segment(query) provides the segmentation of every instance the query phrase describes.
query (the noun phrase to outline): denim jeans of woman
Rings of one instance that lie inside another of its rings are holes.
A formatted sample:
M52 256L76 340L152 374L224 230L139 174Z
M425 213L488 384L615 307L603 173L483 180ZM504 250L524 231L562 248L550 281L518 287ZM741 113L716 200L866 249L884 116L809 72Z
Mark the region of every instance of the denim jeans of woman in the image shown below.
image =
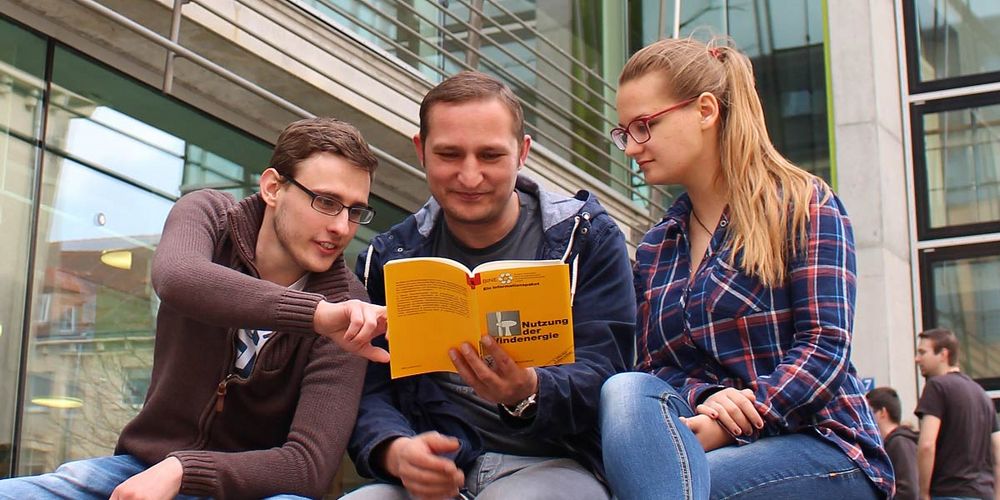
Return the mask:
M689 405L670 385L653 375L642 373L623 373L610 378L602 388L600 415L604 462L608 479L616 498L632 500L655 499L788 499L875 499L883 497L862 470L838 448L817 436L801 433L762 438L745 446L730 445L706 453L695 436L679 418L694 416Z

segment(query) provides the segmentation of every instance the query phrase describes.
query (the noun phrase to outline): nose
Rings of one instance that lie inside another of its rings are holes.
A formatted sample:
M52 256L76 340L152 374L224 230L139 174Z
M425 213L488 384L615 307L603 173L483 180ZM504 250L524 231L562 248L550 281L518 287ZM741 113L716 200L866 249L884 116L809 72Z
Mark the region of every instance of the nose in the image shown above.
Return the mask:
M328 224L326 228L329 233L340 235L348 234L352 224L348 218L348 209L344 208L341 212L334 216L329 216Z
M643 145L638 143L630 137L627 138L626 146L624 151L625 155L629 157L634 159L639 152L641 152Z
M480 165L477 158L473 155L468 155L459 168L457 179L462 188L474 188L480 185L484 176Z

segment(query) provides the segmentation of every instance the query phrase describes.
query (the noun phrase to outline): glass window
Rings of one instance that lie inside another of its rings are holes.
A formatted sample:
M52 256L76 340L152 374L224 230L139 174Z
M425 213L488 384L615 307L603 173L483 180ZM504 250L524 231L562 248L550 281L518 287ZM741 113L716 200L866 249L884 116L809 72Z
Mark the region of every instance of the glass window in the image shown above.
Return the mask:
M985 223L1000 221L1000 138L996 136L995 125L1000 119L1000 103L945 111L920 113L917 133L922 137L923 149L915 154L924 186L922 195L926 200L926 218L929 229Z
M960 249L939 250L925 255L925 260L930 279L925 292L925 327L939 326L953 329L960 340L960 364L963 371L994 389L1000 389L1000 256L994 243L983 246ZM926 303L929 298L933 304Z
M47 147L84 164L95 167L140 187L174 198L185 192L201 187L231 188L237 198L250 194L256 186L256 174L265 169L271 153L271 146L263 141L255 140L201 113L106 69L59 47L54 54L53 83L56 89L51 102Z
M138 407L143 404L151 382L151 374L149 370L144 368L128 368L124 370L124 376L125 384L122 391L122 403Z
M125 370L139 368L148 372L151 366L156 302L149 281L150 262L161 228L173 201L66 158L51 154L45 157L43 202L37 242L33 288L36 292L27 365L29 374L52 373L48 394L33 394L31 405L49 407L48 413L26 412L22 428L22 453L29 453L49 471L66 461L111 453L121 427L136 413L132 405L124 404ZM29 472L21 466L19 473Z
M824 59L822 6L820 0L779 1L765 0L733 0L728 3L728 27L735 42L751 59L770 137L777 149L793 163L831 182L827 105L826 68Z
M35 165L40 151L32 143L39 138L42 111L46 44L43 39L0 18L0 232L3 236L3 263L0 267L0 379L5 382L0 384L0 478L10 476L12 441L12 432L17 409L16 398L17 384L12 381L19 380L19 363L27 286L31 223L33 211Z
M628 29L626 35L628 39L628 55L632 54L648 44L661 38L672 36L674 21L674 1L652 0L632 0L628 2Z
M910 22L910 28L917 31L915 38L918 60L910 64L915 64L918 78L921 82L1000 71L1000 53L996 48L1000 42L1000 3L993 0L915 0L915 22Z
M725 21L726 13L723 0L682 0L680 14L680 37L692 35L706 41L715 35L726 35ZM672 36L672 29L667 29L667 36Z

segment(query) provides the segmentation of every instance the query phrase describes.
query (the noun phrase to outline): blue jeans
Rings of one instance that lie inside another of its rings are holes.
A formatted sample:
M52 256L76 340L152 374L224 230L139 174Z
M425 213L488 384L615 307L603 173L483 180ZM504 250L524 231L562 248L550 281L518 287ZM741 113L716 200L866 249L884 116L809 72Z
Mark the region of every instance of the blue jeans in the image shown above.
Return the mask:
M465 487L460 498L474 498L478 500L501 500L513 498L520 500L607 500L610 496L606 489L595 476L575 460L563 458L528 457L488 452L479 457L466 475ZM411 500L410 496L402 486L383 483L375 483L358 489L342 498L342 500Z
M80 460L63 464L52 473L0 480L0 499L8 500L37 499L85 499L106 500L118 485L133 476L146 470L149 466L131 455L118 455ZM304 499L304 497L289 495L268 497L272 500L289 500ZM177 499L187 500L197 498L180 494Z
M604 462L608 480L616 497L631 500L654 499L726 499L731 498L771 500L801 498L812 500L831 499L875 499L883 497L862 470L838 448L811 435L794 434L763 438L744 446L728 446L705 453L694 435L679 418L694 416L693 412L684 399L668 384L655 376L643 373L623 373L611 377L602 388L600 412Z

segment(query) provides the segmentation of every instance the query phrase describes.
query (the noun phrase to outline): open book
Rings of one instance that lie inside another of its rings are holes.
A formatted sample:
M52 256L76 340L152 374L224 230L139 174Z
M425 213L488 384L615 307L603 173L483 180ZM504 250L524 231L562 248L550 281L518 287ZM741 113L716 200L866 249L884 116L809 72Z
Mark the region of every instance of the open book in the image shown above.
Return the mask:
M427 257L392 260L384 268L390 355L390 370L392 378L439 371L457 372L447 352L467 342L481 350L479 339L488 333L520 367L543 366L574 362L573 326L568 265L558 260L514 261L496 261L483 264L471 271L458 262L446 258Z

